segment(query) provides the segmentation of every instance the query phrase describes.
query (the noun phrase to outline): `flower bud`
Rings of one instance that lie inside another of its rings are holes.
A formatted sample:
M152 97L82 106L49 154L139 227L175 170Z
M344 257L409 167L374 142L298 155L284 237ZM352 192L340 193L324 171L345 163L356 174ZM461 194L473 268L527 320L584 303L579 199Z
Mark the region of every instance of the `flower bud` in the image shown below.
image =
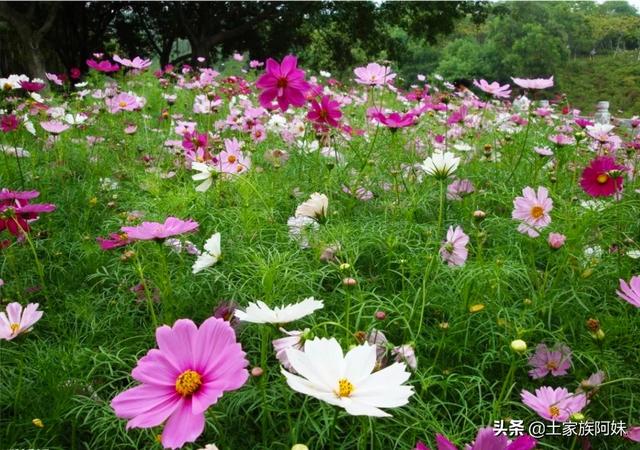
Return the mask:
M554 249L558 249L564 245L566 238L566 236L562 234L558 233L550 233L548 237L548 243L550 247Z
M586 418L584 414L579 412L576 412L570 416L571 421L574 422L582 422L586 420Z
M260 377L264 372L262 368L257 366L251 369L251 375L254 377Z
M510 345L512 350L517 353L522 353L526 352L527 348L527 346L526 342L520 339L517 339L512 341Z
M353 287L357 285L357 280L353 278L349 277L342 279L342 284L347 287Z
M34 418L32 421L32 424L37 427L40 428L44 428L44 424L42 420L38 418Z
M302 444L296 444L292 446L291 450L309 450L309 449L306 445Z
M479 220L481 220L485 218L486 217L486 213L484 211L480 210L477 210L473 212L473 215L474 219Z
M386 316L386 313L383 311L376 311L375 314L375 318L378 320L385 320Z
M340 264L339 268L341 271L345 271L351 268L351 265L348 263L344 263Z

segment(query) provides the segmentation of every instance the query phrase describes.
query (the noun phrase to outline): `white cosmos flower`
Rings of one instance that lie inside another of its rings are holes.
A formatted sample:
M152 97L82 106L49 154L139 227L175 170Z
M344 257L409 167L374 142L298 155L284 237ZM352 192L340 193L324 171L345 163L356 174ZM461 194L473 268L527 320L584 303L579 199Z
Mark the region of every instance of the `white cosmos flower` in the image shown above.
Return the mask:
M235 316L241 321L256 323L261 323L282 324L297 320L310 314L319 309L323 308L324 305L322 300L317 300L312 297L309 297L296 304L292 304L272 309L262 301L257 301L256 303L250 302L245 311L235 310Z
M460 158L455 156L452 152L446 152L436 151L431 156L426 159L420 167L429 175L435 176L439 178L447 178L455 172L460 162Z
M323 219L326 215L328 208L328 198L325 194L321 194L316 192L316 193L311 194L310 199L304 202L298 206L295 212L295 216L303 216L312 218L317 219Z
M192 273L195 274L217 263L221 256L221 233L215 233L208 239L204 245L204 251L199 255L192 268Z
M191 168L200 172L192 176L192 179L196 181L204 181L196 187L195 190L198 192L205 192L211 187L213 180L214 173L217 173L217 168L214 167L205 163L199 162L191 162Z
M69 113L64 116L64 121L71 125L78 125L84 123L88 118L88 116L84 114L80 113L74 115L74 114Z
M403 406L408 403L409 398L414 392L412 387L403 385L410 375L404 363L395 363L372 374L376 364L376 347L365 343L352 349L345 355L335 338L318 338L304 342L304 352L291 347L286 350L289 363L300 376L281 369L290 387L296 391L343 408L351 415L362 415L380 417L391 416L380 408L390 408Z
M26 158L30 157L30 153L26 150L23 148L4 145L0 145L0 152L20 158Z

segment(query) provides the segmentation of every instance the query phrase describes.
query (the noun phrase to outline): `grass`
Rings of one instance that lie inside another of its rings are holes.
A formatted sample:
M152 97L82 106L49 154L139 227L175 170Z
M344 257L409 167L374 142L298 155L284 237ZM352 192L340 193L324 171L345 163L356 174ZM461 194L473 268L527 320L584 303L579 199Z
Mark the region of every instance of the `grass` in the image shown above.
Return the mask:
M92 449L160 448L155 439L162 429L125 431L125 421L116 418L108 402L133 383L129 373L138 359L155 346L154 328L146 302L137 302L130 288L141 281L135 258L150 289L158 289L162 301L154 307L160 323L170 324L179 317L203 322L221 300L232 300L243 306L257 298L275 306L312 296L323 299L326 307L287 329L310 327L317 336L336 336L345 348L358 343L352 333L380 329L394 345L413 344L419 363L409 382L417 392L406 406L392 410L392 419L353 418L340 410L334 423L334 407L291 391L271 350L265 367L266 403L261 394L261 378L251 378L241 390L228 393L208 411L205 432L190 449L215 441L219 448L287 449L301 442L312 448L373 449L412 449L418 439L433 445L436 432L458 443L471 442L478 428L509 417L531 422L538 417L519 402L519 391L544 385L575 387L598 368L606 372L608 381L585 411L589 419L637 423L640 416L637 340L640 330L638 311L615 295L619 279L639 274L640 264L622 253L640 247L639 181L627 181L621 202L607 200L604 212L586 211L579 203L587 198L568 169L557 174L555 183L532 146L545 144L553 129L540 120L532 125L526 143L524 130L510 136L491 130L480 133L466 129L461 139L475 147L455 175L472 180L477 192L459 202L446 201L442 226L438 229L439 187L436 179L401 177L401 164L423 160L410 149L416 137L428 144L430 134L443 131L435 116L425 116L418 125L394 134L379 128L375 142L357 136L349 142L336 136L335 147L347 157L346 165L302 152L271 131L267 140L255 145L243 133L226 130L221 135L243 139L254 164L251 171L235 180L218 183L206 193L196 193L190 175L161 144L173 135L171 121L160 119L164 104L155 78L147 75L118 79L124 90L135 90L149 100L142 113L95 114L84 127L68 129L50 149L38 124L36 138L24 131L0 135L2 142L27 148L32 157L20 160L23 184L14 158L5 155L0 166L0 187L40 191L39 201L55 203L58 209L34 223L31 237L37 258L44 268L42 283L31 247L14 243L1 252L2 301L39 302L45 314L30 333L0 345L0 439L3 448ZM132 211L143 211L145 220L163 221L165 217L194 218L201 229L187 238L200 247L213 232L222 232L223 261L198 275L190 273L194 258L151 242L138 242L129 247L137 257L123 259L123 250L101 252L94 238L119 230ZM573 366L567 376L536 381L528 377L526 356L514 354L508 346L516 338L524 339L532 350L538 342L564 342L574 350ZM511 213L513 200L525 186L548 186L554 201L553 222L539 239L518 234ZM329 196L329 218L311 238L311 248L303 251L288 235L286 223L298 204L314 192ZM462 269L443 265L437 251L449 225L460 225L471 238L469 259ZM248 324L237 332L252 367L260 364L262 338L281 336L275 328ZM226 108L213 118L191 114L194 91L178 90L179 100L169 111L197 119L200 129L213 130L214 121L226 115ZM592 439L594 449L632 449L631 443L611 436ZM291 159L278 169L263 159L265 150L287 149ZM376 198L363 203L341 191L342 185L372 189ZM568 242L560 250L551 250L544 239L549 230L565 233ZM540 446L546 449L576 448L569 438L545 437ZM584 325L588 318L598 318L607 338L595 342ZM578 171L592 156L584 144L555 151L576 153ZM363 123L364 107L343 108L350 124L374 130ZM319 257L326 245L340 244L337 263L322 263ZM69 97L68 109L75 112L104 101ZM485 142L502 155L497 163L481 156ZM583 249L597 245L605 250L599 259L585 258ZM136 135L124 135L123 128L129 121L139 125ZM89 148L87 135L104 137L105 141ZM115 190L104 189L104 178L118 181ZM341 283L344 277L355 277L357 285L350 288ZM401 106L389 95L380 100L397 109ZM49 104L60 105L66 99L57 93ZM484 221L473 218L476 209L487 212ZM513 384L504 381L514 364ZM509 178L521 151L523 161ZM376 320L375 311L385 311L386 319ZM43 429L31 424L34 418L42 419ZM481 304L484 308L472 314L469 307ZM175 170L173 179L158 175ZM307 123L306 140L313 138Z

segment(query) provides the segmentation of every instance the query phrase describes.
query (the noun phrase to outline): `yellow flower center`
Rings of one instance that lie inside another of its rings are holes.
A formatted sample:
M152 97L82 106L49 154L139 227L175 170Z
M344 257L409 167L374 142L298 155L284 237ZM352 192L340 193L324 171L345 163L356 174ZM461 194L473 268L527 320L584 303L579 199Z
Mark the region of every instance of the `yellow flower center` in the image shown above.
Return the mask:
M119 103L119 107L123 108L127 106L127 103L124 101L120 101Z
M348 380L345 378L343 378L338 381L338 390L334 391L338 397L348 397L353 393L354 387L352 383Z
M10 326L12 333L13 334L17 334L18 330L20 329L20 325L17 323L11 323Z
M228 162L232 164L236 162L237 159L235 155L228 155L227 160Z
M546 368L547 368L551 370L554 370L558 368L558 366L555 361L549 361L548 363L547 361Z
M560 409L556 406L552 406L550 407L549 408L549 412L552 418L555 418L559 416L560 414Z
M544 209L540 206L534 206L531 210L530 214L534 219L538 219L542 217L544 214Z
M178 393L184 397L190 396L191 395L198 391L202 384L202 379L201 375L196 372L192 370L187 370L178 376L175 384L175 388Z
M604 184L608 181L609 177L608 175L603 173L603 174L598 175L597 179L596 179L599 184Z

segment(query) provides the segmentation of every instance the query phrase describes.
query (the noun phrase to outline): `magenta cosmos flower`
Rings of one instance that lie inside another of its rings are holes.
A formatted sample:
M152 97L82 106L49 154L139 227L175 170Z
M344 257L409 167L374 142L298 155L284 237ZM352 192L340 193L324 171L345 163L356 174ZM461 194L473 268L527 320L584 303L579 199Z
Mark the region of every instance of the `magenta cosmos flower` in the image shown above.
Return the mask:
M139 240L164 240L165 238L193 231L199 227L198 223L190 219L185 221L174 217L168 217L164 223L150 222L146 222L134 227L121 227L121 231L127 234L130 239Z
M30 223L38 219L39 214L54 211L57 207L52 204L30 204L29 201L39 196L38 191L15 192L4 189L0 191L0 232L6 229L11 234L21 239L25 233L30 231Z
M443 260L448 263L449 266L462 266L466 261L468 255L468 251L466 247L469 242L469 236L465 234L460 226L458 226L454 229L451 225L448 230L446 240L440 248L440 254Z
M620 289L616 291L618 296L632 305L640 309L640 275L631 278L628 284L622 279L619 280L620 284Z
M411 113L403 114L397 112L393 112L386 115L380 111L376 111L371 114L372 118L393 131L397 130L398 128L402 128L412 126L415 122L415 115Z
M109 237L107 238L98 237L97 240L102 250L109 250L121 247L129 244L135 241L129 237L126 233L110 233Z
M531 450L537 445L537 441L532 437L528 435L524 435L519 437L513 441L508 440L507 436L501 435L496 435L495 430L490 427L485 428L481 428L478 432L474 443L465 445L465 450ZM436 434L436 438L437 450L459 450L454 444L441 434ZM414 450L431 450L424 444L419 441Z
M384 85L392 81L397 75L391 71L390 67L384 66L377 63L369 63L367 66L355 68L353 73L358 77L354 80L359 84L372 85Z
M564 422L569 419L571 415L579 412L587 405L588 401L586 395L582 393L578 394L569 393L567 389L563 388L555 388L544 386L535 390L535 395L524 389L521 393L521 398L523 403L543 418L550 421Z
M246 368L248 362L231 326L222 319L210 317L199 328L190 320L182 319L175 322L173 329L165 324L156 330L157 349L152 349L140 359L131 376L142 384L117 395L110 404L118 417L128 419L127 428L151 428L165 423L161 436L161 442L165 448L180 448L187 442L194 442L203 431L205 423L204 414L209 407L217 402L224 392L239 389L246 382L248 375Z
M568 370L571 366L571 349L567 346L563 344L556 345L553 350L549 350L545 344L539 344L536 348L536 353L528 360L528 364L534 368L528 372L533 379L543 378L550 373L554 376L559 376L566 375Z
M45 83L41 82L31 81L21 81L19 84L22 89L28 92L38 92L42 90L46 86Z
M590 163L583 171L581 178L580 184L585 193L593 197L604 196L611 196L622 191L623 185L623 179L622 174L627 168L616 163L614 158L607 156L602 156L594 159Z
M99 62L89 59L85 61L89 67L95 70L106 73L114 72L119 70L120 66L107 60L103 60Z
M547 79L540 78L534 79L512 78L513 82L519 86L525 89L545 89L554 85L553 75Z
M335 127L339 127L339 121L342 116L339 103L328 96L324 95L319 104L315 99L311 101L311 109L307 115L308 119L318 124L326 124Z
M473 84L484 92L489 94L496 98L508 98L511 94L511 88L509 84L501 85L495 81L489 84L486 80L482 79L480 81L474 80Z
M310 85L304 80L305 72L297 68L297 57L292 55L286 55L280 64L272 58L267 59L265 72L257 81L255 86L262 90L259 98L260 104L265 108L270 108L274 99L276 99L279 106L282 111L286 111L290 105L299 107L304 105L306 101L305 93L310 89Z
M551 218L549 214L553 207L553 203L552 199L548 197L548 190L544 187L538 187L537 193L530 187L523 188L523 197L516 197L514 200L514 209L512 213L512 218L518 220L522 223L518 227L518 231L529 236L534 238L539 236L539 231L547 226L551 223Z
M3 133L7 133L15 130L18 128L19 124L18 118L13 114L8 114L6 115L2 115L0 119L0 129Z
M29 303L24 309L18 302L13 302L7 305L6 312L0 312L0 339L11 340L20 334L30 331L35 323L42 317L43 312L38 310L39 304Z

